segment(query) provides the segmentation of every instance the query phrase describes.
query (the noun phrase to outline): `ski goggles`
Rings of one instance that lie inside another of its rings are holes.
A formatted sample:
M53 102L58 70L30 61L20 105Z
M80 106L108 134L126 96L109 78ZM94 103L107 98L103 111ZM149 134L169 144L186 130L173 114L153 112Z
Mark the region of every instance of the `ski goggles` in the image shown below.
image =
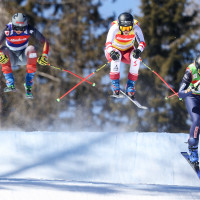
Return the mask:
M15 26L13 25L12 27L14 31L25 31L27 28L27 26Z
M131 26L120 26L120 29L122 32L127 31L131 31L133 27Z

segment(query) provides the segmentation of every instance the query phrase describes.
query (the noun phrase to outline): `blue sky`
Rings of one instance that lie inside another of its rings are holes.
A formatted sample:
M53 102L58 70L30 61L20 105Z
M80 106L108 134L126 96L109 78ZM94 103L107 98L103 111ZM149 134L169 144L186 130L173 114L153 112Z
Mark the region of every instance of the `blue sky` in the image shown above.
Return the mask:
M103 0L102 6L101 6L99 10L101 14L105 16L105 18L115 13L117 17L120 13L124 12L129 11L131 10L133 15L140 15L140 9L139 7L141 2L139 1L141 0L116 0L113 4L113 0Z

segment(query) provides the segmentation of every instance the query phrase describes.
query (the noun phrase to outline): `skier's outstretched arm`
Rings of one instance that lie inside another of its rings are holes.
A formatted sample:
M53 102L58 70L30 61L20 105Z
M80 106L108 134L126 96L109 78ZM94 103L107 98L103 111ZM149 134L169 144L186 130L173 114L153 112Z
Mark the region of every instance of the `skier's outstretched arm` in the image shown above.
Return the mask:
M118 31L119 31L118 26L115 24L113 24L109 30L109 33L108 31L105 47L106 45L105 51L110 54L113 50L112 44Z
M48 59L49 47L49 43L45 37L35 28L31 26L29 26L29 31L31 36L32 35L38 42L39 40L39 43L43 45L43 51L42 55L38 58L37 62L41 65L47 65L48 63Z
M185 73L179 88L179 93L178 93L180 98L184 98L189 95L193 93L192 92L190 88L189 87L190 84L192 79L192 75L190 70L188 68L185 72Z
M46 54L48 57L49 49L49 43L46 38L41 34L43 33L41 33L35 28L29 25L29 29L30 35L32 35L38 42L39 40L39 43L43 45L43 54Z
M140 27L136 24L134 27L134 32L136 36L136 39L138 44L138 48L142 53L145 47L145 42L144 38L143 33Z

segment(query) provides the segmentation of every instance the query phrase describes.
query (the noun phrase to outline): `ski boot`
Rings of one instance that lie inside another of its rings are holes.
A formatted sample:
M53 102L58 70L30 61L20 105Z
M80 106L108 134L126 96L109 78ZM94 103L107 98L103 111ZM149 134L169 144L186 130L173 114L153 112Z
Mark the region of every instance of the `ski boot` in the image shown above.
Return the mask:
M189 147L189 152L190 154L189 159L191 163L197 163L198 165L198 147L190 146Z
M25 82L24 85L26 94L26 98L33 98L32 91L31 93L32 86L26 86Z
M126 94L130 97L132 98L130 99L134 99L135 98L134 94L135 96L135 88L134 84L135 86L135 81L133 81L129 79L128 79L126 87Z
M14 85L9 85L11 86L8 86L4 88L4 92L15 92L16 90Z
M117 80L112 80L112 85L113 95L119 96L120 92L120 86L119 79L115 79Z

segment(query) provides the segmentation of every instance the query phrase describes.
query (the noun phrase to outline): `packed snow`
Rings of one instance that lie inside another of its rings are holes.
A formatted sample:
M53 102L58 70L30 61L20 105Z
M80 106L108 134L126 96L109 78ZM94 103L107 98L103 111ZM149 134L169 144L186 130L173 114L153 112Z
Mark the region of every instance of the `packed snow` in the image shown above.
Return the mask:
M180 153L182 151L187 151L187 134L163 133L157 133L149 132L145 133L137 132L38 132L0 131L0 200L38 200L43 199L54 200L79 199L83 200L102 199L158 199L200 199L200 181L190 166L184 159Z

